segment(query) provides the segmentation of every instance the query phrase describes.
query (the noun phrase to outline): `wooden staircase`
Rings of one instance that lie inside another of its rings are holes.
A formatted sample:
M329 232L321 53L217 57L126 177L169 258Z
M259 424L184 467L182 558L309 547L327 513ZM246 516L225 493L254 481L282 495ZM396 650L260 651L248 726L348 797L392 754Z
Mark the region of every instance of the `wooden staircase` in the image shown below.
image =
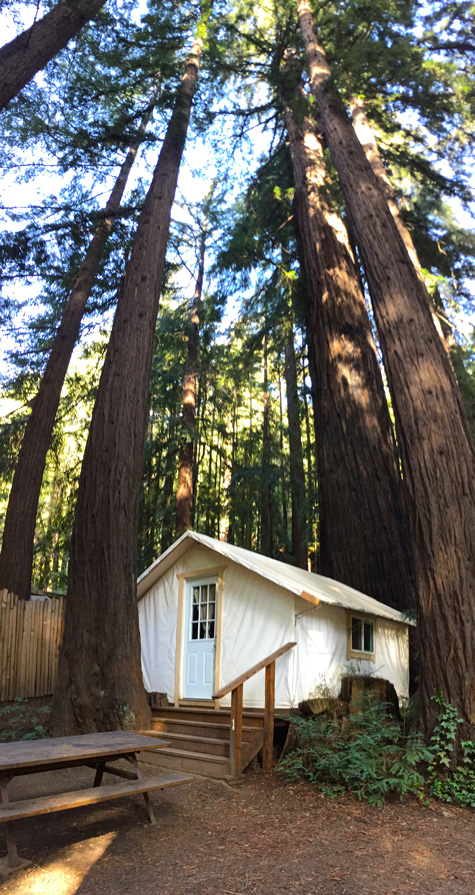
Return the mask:
M226 709L182 707L175 708L171 706L154 710L152 714L152 729L149 734L158 735L169 742L170 746L155 753L147 752L146 757L142 759L159 767L173 769L206 776L229 779L235 776L231 768L230 747L231 711ZM241 771L245 769L262 748L264 741L264 712L243 712Z
M274 726L287 724L284 720L274 718L274 684L276 659L295 646L293 642L285 645L212 695L214 700L219 700L231 693L231 709L199 706L167 706L152 711L152 729L141 733L156 736L158 732L162 738L170 743L169 747L152 752L148 751L144 760L157 766L205 776L233 779L240 775L261 749L263 756L262 762L264 770L271 770L272 764ZM265 711L244 711L243 706L243 683L261 669L265 669Z

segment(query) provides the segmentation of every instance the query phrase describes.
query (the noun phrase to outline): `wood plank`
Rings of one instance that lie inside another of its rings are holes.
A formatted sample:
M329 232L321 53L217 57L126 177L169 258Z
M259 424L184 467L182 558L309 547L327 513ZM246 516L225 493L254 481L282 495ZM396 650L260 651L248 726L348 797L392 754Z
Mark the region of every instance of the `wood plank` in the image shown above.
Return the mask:
M229 759L219 756L210 756L206 754L170 748L148 753L144 758L144 762L155 767L172 769L192 774L196 774L219 779L228 779L232 776L230 772Z
M129 782L106 785L78 791L10 803L0 806L0 823L54 812L93 804L125 796L148 792L192 781L194 777L180 773L171 771L159 775Z
M35 641L35 624L37 616L36 607L37 604L30 601L25 601L25 635L23 655L24 663L24 697L27 698L34 696L34 670L36 662Z
M235 679L217 691L212 696L213 699L220 699L242 684L251 677L291 649L296 646L296 642L289 642L252 667Z
M275 661L266 667L265 678L265 707L264 730L263 757L263 770L268 771L272 769L273 757L274 719L275 683Z
M11 675L12 675L12 667L13 667L11 658L13 637L14 637L13 629L15 619L13 601L11 595L8 595L6 613L7 611L7 629L5 645L6 654L5 659L4 676L2 690L2 701L6 701L9 699Z
M17 652L18 654L19 623L18 600L12 594L11 601L11 607L10 630L7 677L8 683L6 700L12 700L16 694Z
M78 762L93 758L119 756L123 754L167 747L165 740L122 731L109 732L29 741L17 741L0 745L0 770L14 770L15 768L30 767L38 770L47 769L48 764L59 763Z
M241 772L242 758L242 720L243 698L243 684L240 684L237 688L232 690L231 705L230 744L229 756L231 773L233 776L237 775Z
M10 620L10 604L7 600L7 592L1 589L0 594L0 701L5 701L6 697L5 693L6 689L7 675L7 656Z
M24 613L23 615L24 601L17 601L16 609L16 630L14 648L15 646L14 663L14 669L12 675L12 694L10 698L13 699L17 697L21 697L22 681L22 659L23 637Z
M49 601L44 600L41 604L41 616L39 628L39 639L37 651L37 669L35 685L35 692L37 697L46 695L46 682L48 662L48 655L49 651L48 646L47 629L49 614Z
M49 614L48 629L48 665L45 686L45 695L53 693L56 681L56 655L58 634L59 612L61 603L58 599L52 600Z

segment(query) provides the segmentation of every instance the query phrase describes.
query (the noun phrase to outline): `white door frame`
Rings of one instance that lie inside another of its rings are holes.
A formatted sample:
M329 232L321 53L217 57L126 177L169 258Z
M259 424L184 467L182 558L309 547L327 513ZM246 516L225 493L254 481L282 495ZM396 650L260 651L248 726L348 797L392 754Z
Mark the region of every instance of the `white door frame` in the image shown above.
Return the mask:
M187 635L186 627L187 619L187 600L188 590L187 583L193 580L200 580L215 577L217 581L216 614L216 640L214 676L214 691L220 688L221 682L222 609L223 605L223 576L227 565L220 565L177 574L178 582L178 599L177 632L175 660L175 685L174 702L177 707L183 699L184 677L183 669L185 653L184 640ZM219 709L219 700L214 700L215 708Z

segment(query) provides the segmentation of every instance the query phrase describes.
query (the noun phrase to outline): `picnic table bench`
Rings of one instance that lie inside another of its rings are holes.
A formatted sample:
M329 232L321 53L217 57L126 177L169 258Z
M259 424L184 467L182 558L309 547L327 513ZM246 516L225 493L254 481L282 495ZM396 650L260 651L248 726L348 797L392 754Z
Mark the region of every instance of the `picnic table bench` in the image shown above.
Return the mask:
M13 824L14 820L91 804L133 794L143 793L150 823L156 823L152 805L148 795L152 791L191 781L192 777L183 773L167 770L158 775L142 777L136 756L140 751L151 751L168 746L167 742L158 738L120 731L107 732L39 740L13 742L0 745L0 823L6 823L7 858L0 870L3 875L28 863L18 857ZM93 787L85 789L18 801L10 801L8 787L12 779L16 776L63 769L77 766L83 766L95 769ZM124 778L123 782L101 786L104 773ZM109 762L116 762L123 758L132 766L133 770L112 766Z

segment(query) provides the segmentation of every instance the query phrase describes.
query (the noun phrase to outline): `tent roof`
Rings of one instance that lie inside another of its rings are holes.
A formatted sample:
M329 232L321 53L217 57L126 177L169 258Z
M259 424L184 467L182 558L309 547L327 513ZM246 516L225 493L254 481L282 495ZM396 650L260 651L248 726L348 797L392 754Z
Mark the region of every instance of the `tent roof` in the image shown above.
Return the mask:
M407 624L411 624L401 613L368 596L340 582L300 569L288 564L192 531L187 531L139 577L137 591L140 600L169 568L194 544L200 544L229 560L280 586L316 606L320 602L393 620Z

